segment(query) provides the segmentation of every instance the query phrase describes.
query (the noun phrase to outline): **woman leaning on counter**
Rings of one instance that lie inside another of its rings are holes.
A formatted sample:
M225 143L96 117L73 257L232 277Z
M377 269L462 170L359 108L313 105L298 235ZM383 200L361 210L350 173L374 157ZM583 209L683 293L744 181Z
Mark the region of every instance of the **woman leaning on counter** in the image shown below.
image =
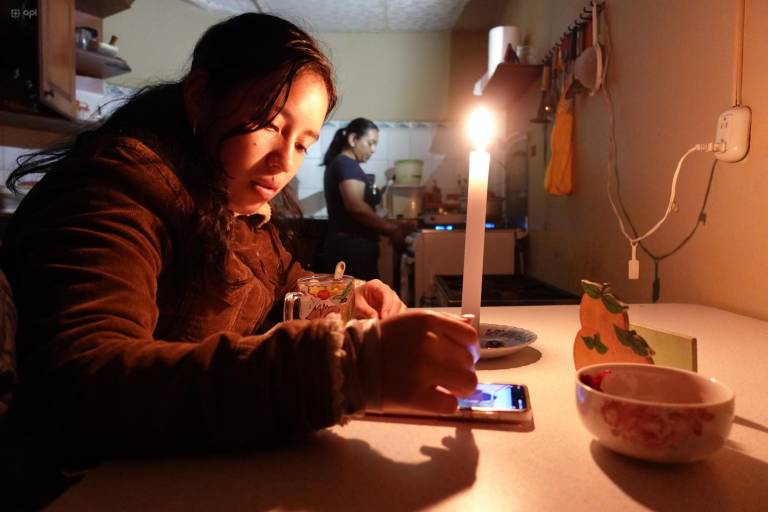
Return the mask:
M324 190L328 214L328 231L322 248L326 269L330 272L337 261L345 261L347 273L363 279L378 279L379 235L388 236L396 247L402 247L404 238L398 225L380 218L375 212L375 205L366 202L366 197L370 197L368 190L372 185L368 183L360 164L366 162L374 153L378 143L379 131L376 124L366 118L356 118L345 127L338 129L324 157L323 164L326 168L324 176Z
M289 22L265 14L243 14L208 28L194 49L190 71L179 81L143 88L99 127L79 135L71 145L38 154L11 174L9 186L30 173L45 173L16 210L0 247L0 265L10 281L18 316L17 352L21 386L8 414L20 414L61 457L102 456L253 446L331 426L365 410L418 409L451 413L459 396L473 392L476 382L471 352L477 333L458 319L424 311L407 311L391 290L379 281L369 281L355 290L356 319L344 324L337 317L281 322L267 330L267 317L305 272L292 255L289 217L296 215L295 202L286 188L337 100L331 66L310 36Z

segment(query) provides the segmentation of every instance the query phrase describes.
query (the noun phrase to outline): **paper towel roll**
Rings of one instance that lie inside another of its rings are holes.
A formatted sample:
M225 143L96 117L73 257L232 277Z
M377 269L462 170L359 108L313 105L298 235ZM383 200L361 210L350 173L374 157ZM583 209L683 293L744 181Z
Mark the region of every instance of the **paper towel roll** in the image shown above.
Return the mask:
M512 45L513 50L520 44L522 39L519 27L515 26L497 26L489 30L488 47L488 73L492 75L498 64L502 62L508 45Z

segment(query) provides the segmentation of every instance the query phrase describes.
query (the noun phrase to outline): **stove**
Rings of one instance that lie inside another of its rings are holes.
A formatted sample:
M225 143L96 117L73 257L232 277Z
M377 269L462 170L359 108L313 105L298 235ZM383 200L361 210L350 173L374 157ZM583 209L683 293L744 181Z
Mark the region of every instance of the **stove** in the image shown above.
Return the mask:
M424 213L421 218L421 226L426 229L430 229L442 231L464 230L466 227L466 213ZM498 229L503 227L496 222L488 220L485 225L486 229Z
M436 275L460 275L463 271L464 246L466 232L462 229L423 229L408 236L407 250L401 263L400 280L400 296L407 305L419 307L424 302L429 302L434 293ZM501 229L486 229L483 257L483 270L485 274L492 275L515 274L515 263L516 240L525 234L519 230Z
M481 306L539 305L568 304L576 304L580 303L580 297L528 276L507 274L483 276L482 295ZM435 280L435 302L432 306L443 307L461 306L462 283L463 275L436 275Z

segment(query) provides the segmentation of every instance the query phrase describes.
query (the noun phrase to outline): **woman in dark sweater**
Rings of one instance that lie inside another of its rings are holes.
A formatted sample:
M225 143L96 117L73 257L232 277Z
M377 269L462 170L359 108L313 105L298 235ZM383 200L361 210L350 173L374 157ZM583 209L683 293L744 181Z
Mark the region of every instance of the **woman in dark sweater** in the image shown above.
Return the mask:
M268 315L305 272L292 256L290 222L298 211L287 186L337 99L330 65L307 34L286 21L267 15L245 14L211 27L196 45L190 71L182 80L141 90L99 127L79 135L71 145L39 154L11 174L9 187L29 173L45 173L17 209L0 247L0 265L10 281L18 314L17 351L21 386L9 414L15 409L66 457L246 447L344 422L349 416L370 410L419 409L446 413L456 409L457 397L473 392L476 381L471 351L477 340L474 330L454 318L424 311L406 311L392 291L376 280L356 289L357 319L344 324L337 318L283 322L266 330Z

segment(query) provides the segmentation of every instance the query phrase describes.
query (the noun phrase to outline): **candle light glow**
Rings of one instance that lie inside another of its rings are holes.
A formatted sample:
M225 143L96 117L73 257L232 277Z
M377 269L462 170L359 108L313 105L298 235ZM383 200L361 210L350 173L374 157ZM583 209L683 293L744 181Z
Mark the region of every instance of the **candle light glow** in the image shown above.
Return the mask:
M467 208L462 295L462 314L474 315L472 323L479 333L483 267L484 243L487 193L490 153L485 149L491 141L493 134L493 116L487 109L480 107L471 113L468 124L469 135L477 148L470 153L467 201Z
M470 114L467 126L467 131L470 138L474 144L476 150L484 151L490 142L492 138L494 130L493 116L489 110L483 107L479 107Z

